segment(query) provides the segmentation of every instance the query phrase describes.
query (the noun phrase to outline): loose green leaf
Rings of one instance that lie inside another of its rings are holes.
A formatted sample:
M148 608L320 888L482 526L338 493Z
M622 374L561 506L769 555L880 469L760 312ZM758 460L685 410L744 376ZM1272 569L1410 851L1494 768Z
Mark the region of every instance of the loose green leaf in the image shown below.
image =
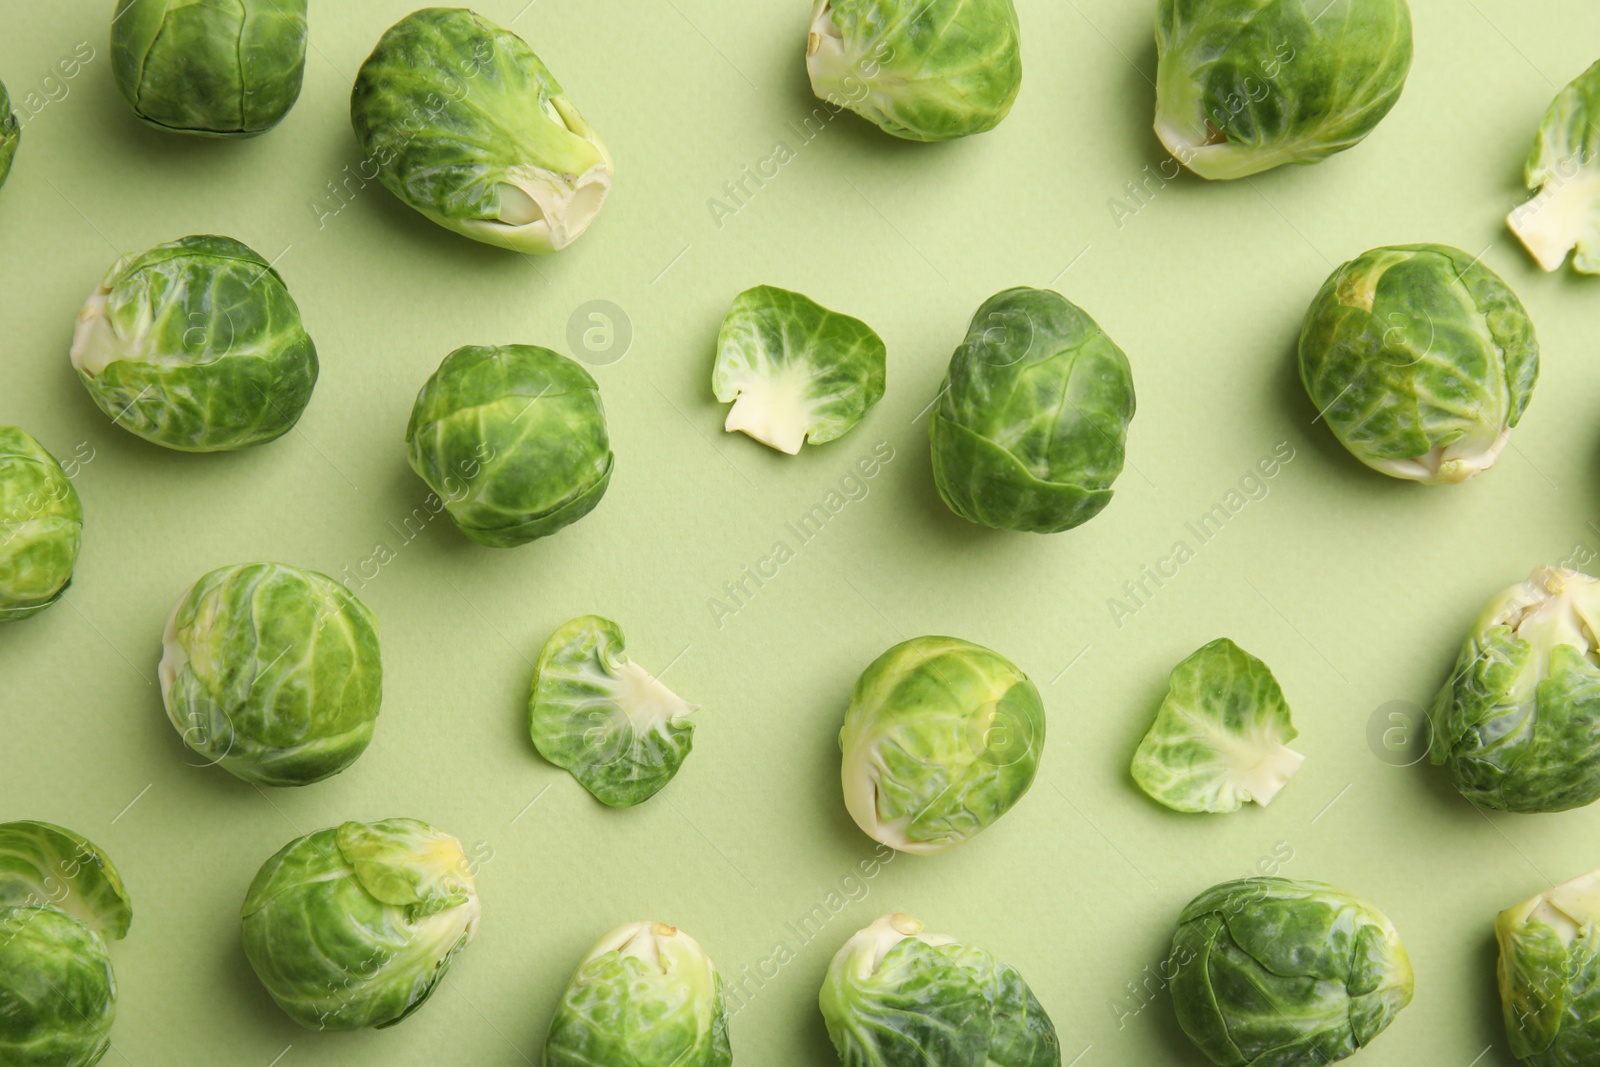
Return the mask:
M1573 269L1586 274L1600 273L1600 62L1596 63L1561 91L1545 111L1525 169L1526 185L1538 195L1510 213L1507 224L1545 271L1557 271L1573 251Z
M0 907L0 1062L9 1067L89 1067L101 1061L110 1047L116 1004L116 984L104 940L91 927L56 907Z
M1498 978L1506 1030L1512 1053L1531 1067L1585 1067L1600 1060L1600 928L1600 871L1595 871L1539 894L1500 913L1495 926L1499 949Z
M105 937L118 941L126 936L132 920L132 905L117 868L102 850L78 834L53 824L31 821L0 823L0 908L51 906L74 917Z
M10 172L21 138L21 127L11 105L11 101L4 85L0 82L0 186L3 186Z
M57 460L30 434L18 427L0 426L0 622L24 620L48 608L64 595L71 581L81 545L83 514L77 491Z

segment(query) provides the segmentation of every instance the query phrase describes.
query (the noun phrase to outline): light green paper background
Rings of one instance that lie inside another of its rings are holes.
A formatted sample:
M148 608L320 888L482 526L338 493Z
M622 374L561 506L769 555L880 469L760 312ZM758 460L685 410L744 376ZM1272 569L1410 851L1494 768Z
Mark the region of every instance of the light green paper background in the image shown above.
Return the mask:
M524 259L437 229L374 183L321 225L314 207L359 159L346 106L354 70L409 0L314 2L305 95L281 127L252 142L201 142L143 128L116 95L105 41L112 2L2 3L0 70L20 113L81 40L96 57L31 118L0 207L1 422L25 425L63 459L79 453L86 540L73 591L43 617L0 629L0 818L51 819L91 837L116 859L136 903L131 937L112 948L121 994L111 1065L534 1064L557 995L589 944L613 926L647 917L682 925L752 997L733 1021L734 1050L745 1067L816 1067L833 1059L814 1000L829 957L852 931L891 910L981 944L1021 969L1057 1023L1067 1063L1200 1065L1158 991L1143 1011L1128 990L1163 958L1176 914L1195 893L1290 848L1284 874L1332 881L1370 898L1396 922L1415 961L1418 998L1360 1064L1510 1065L1493 985L1496 911L1600 864L1600 809L1537 817L1480 815L1430 766L1390 767L1368 746L1368 722L1391 700L1427 704L1481 603L1537 565L1600 549L1599 282L1540 274L1503 226L1539 116L1555 91L1596 59L1600 8L1571 0L1415 0L1416 63L1400 105L1362 146L1325 163L1220 186L1182 177L1117 226L1107 203L1164 158L1152 132L1153 2L1020 0L1027 75L1013 115L995 132L943 147L902 144L845 115L804 144L795 129L813 107L801 60L810 5L796 0L484 0L481 13L526 35L611 147L620 175L613 198L586 237L556 257ZM1423 489L1366 471L1315 420L1291 358L1303 310L1332 267L1372 246L1424 240L1480 251L1529 305L1544 348L1543 375L1524 423L1495 471L1459 488ZM383 627L387 695L372 748L348 773L310 789L261 791L197 764L166 722L154 678L163 624L174 600L206 569L260 558L355 574L382 544L393 554L359 590ZM277 262L321 351L322 380L297 433L244 455L187 456L152 447L112 427L82 391L66 359L75 314L116 254L208 230L236 236ZM1000 534L960 522L936 499L922 414L975 307L998 288L1055 283L1128 351L1140 395L1125 472L1109 510L1080 530L1052 537ZM240 949L236 911L258 864L299 832L404 814L453 832L481 862L482 928L430 1005L396 1030L319 1036L292 1025L255 982ZM476 547L440 519L407 544L397 528L426 492L406 466L402 435L416 389L458 344L539 343L564 351L574 309L599 298L624 308L635 335L624 359L594 369L609 412L617 474L597 512L558 536L512 552ZM874 847L848 820L839 795L836 735L853 679L887 645L920 633L951 633L1004 651L1037 680L1051 720L1038 784L998 826L949 855L896 859L869 881L846 881ZM533 751L523 722L533 657L556 625L590 611L622 623L633 655L702 707L695 754L660 797L633 811L607 811ZM723 431L708 385L717 326L734 294L760 282L793 288L872 324L889 344L889 394L854 433L791 459ZM1269 810L1185 818L1149 803L1126 773L1175 661L1222 634L1269 662L1293 706L1306 766ZM1296 457L1204 547L1186 530L1282 441ZM881 441L895 456L808 544L788 530ZM1119 628L1106 602L1182 538L1198 555ZM783 540L795 558L719 627L707 602ZM707 204L781 142L794 157L719 226ZM791 927L811 912L827 920L809 943Z

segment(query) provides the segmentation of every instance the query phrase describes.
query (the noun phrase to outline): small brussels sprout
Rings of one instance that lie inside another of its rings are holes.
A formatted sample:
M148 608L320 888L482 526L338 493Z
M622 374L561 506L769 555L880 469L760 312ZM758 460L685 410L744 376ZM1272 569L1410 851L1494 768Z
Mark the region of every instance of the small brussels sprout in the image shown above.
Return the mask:
M213 137L251 137L277 126L293 106L301 93L306 57L308 0L230 0L226 3L198 3L193 0L119 0L112 26L113 73L121 94L141 121L156 128Z
M1297 736L1283 693L1267 665L1225 637L1206 644L1175 667L1170 676L1168 693L1132 761L1132 776L1143 791L1163 805L1182 812L1235 812L1251 800L1266 807L1299 769L1305 757L1285 746Z
M9 96L3 83L0 83L0 186L3 186L10 172L15 155L21 139L21 127L12 108Z
M536 665L529 708L530 734L543 758L571 773L595 798L612 807L630 807L651 798L671 781L692 749L694 725L688 718L699 706L687 703L625 655L623 632L614 621L593 614L568 621L546 641Z
M848 433L885 394L886 348L880 337L862 321L824 308L801 294L769 286L759 286L740 293L722 324L712 382L717 401L734 404L724 423L727 432L742 432L775 449L794 455L804 443L823 444Z
M1051 534L1076 527L1097 515L1112 499L1111 485L1123 468L1127 430L1136 408L1133 384L1126 356L1085 312L1053 291L1015 287L989 298L974 315L965 341L954 353L929 425L934 476L941 498L961 518L995 528Z
M1600 1053L1600 902L1600 871L1595 871L1541 893L1499 914L1495 927L1499 947L1498 980L1503 1012L1511 1053L1532 1067L1589 1067Z
M481 911L472 866L457 839L414 819L396 818L369 824L350 822L294 840L266 862L255 877L241 909L244 950L258 978L280 1008L297 1023L313 1031L392 1027L418 1009L437 988L455 956L475 935Z
M1432 704L1431 762L1447 765L1458 791L1478 807L1516 812L1555 812L1585 806L1600 798L1600 739L1596 733L1600 703L1600 581L1575 571L1541 566L1525 582L1505 590L1483 610L1464 641L1454 669Z
M1412 60L1412 24L1407 0L1160 0L1157 21L1157 102L1155 130L1165 146L1178 161L1205 179L1238 179L1290 163L1312 164L1355 145L1367 136L1399 101Z
M843 794L848 811L863 833L901 852L930 855L955 847L994 823L1021 799L1034 781L1045 740L1045 715L1039 692L1023 672L999 653L959 639L926 635L898 644L877 658L856 681L840 735Z
M352 123L364 153L382 184L402 201L437 224L479 241L524 253L551 253L568 246L585 232L603 206L613 183L613 164L603 142L566 97L555 78L523 39L466 9L433 7L415 11L388 29L358 72L351 98Z
M1365 901L1326 884L1273 877L1252 877L1216 885L1193 900L1181 913L1169 960L1171 997L1179 1023L1195 1045L1220 1067L1285 1067L1292 1064L1325 1064L1347 1058L1372 1042L1411 1000L1414 982L1410 960L1390 921Z
M946 141L993 129L1008 115L1021 86L1020 28L1012 0L816 0L807 49L807 66L814 95L838 108L849 108L894 136L920 142Z
M419 392L406 433L410 466L442 500L453 521L471 540L493 547L514 547L554 533L588 514L599 503L609 484L614 462L597 383L579 364L546 348L515 345L499 347L466 346L451 353Z
M543 1067L731 1067L732 1057L721 980L701 946L685 933L663 923L641 922L614 929L595 945L573 975L554 1016L544 1046Z
M923 933L925 924L905 914L886 915L854 935L838 952L829 967L818 1001L842 1067L1060 1067L1060 1045L1052 1022L1020 974L984 950L943 935Z
M81 503L73 484L55 458L30 434L18 427L0 426L0 622L19 621L41 612L59 600L69 587L80 548L83 519Z
M325 575L276 563L257 563L220 568L205 575L181 597L168 620L158 675L169 720L190 749L244 781L275 786L301 786L326 779L350 767L369 745L381 701L382 673L376 619L347 588Z
M1519 299L1496 274L1463 251L1440 244L1377 248L1340 267L1327 280L1307 312L1299 343L1300 375L1310 397L1340 442L1361 462L1385 474L1428 484L1457 484L1493 466L1528 405L1539 371L1539 350L1532 323Z
M179 451L210 452L242 449L275 440L295 426L309 402L320 371L315 346L302 325L300 314L281 277L261 256L231 237L190 236L116 261L77 319L70 358L91 398L114 423L148 441Z
M1584 274L1600 274L1600 62L1596 63L1561 91L1546 109L1525 168L1526 186L1538 195L1509 213L1508 226L1545 271L1558 271L1573 251L1573 269Z

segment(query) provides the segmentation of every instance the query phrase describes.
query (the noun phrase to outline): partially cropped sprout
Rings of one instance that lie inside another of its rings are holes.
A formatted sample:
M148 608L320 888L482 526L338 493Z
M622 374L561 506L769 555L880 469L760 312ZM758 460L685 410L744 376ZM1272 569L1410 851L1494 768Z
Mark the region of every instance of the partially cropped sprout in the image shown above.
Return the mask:
M733 1063L721 979L700 945L683 932L663 923L641 921L611 931L594 946L572 977L553 1018L544 1046L542 1067L727 1067Z
M1532 324L1521 302L1499 276L1464 251L1443 245L1413 245L1375 249L1340 267L1329 277L1307 311L1299 343L1299 373L1312 402L1341 443L1361 462L1389 476L1432 484L1456 484L1492 467L1529 403L1539 370L1539 348Z
M376 620L351 591L327 576L274 562L223 567L204 576L178 601L167 624L158 675L169 720L190 750L247 782L278 786L306 785L340 773L354 763L370 743L381 700L382 674Z
M808 41L807 66L814 95L839 108L849 108L894 136L922 142L946 141L993 129L1008 115L1020 88L1022 73L1019 24L1012 0L816 0Z
M119 90L137 116L150 126L184 133L223 137L246 137L259 134L277 125L294 105L302 88L307 46L307 0L230 0L226 3L197 3L192 0L119 0L112 26L112 67Z
M842 1067L1060 1067L1060 1044L1051 1020L1019 973L984 950L947 936L925 933L923 923L905 914L886 915L854 935L837 953L829 968L818 1001Z
M514 547L554 533L590 513L608 488L614 462L598 387L587 371L570 359L542 347L514 345L492 348L469 346L452 352L419 392L406 433L410 465L442 501L457 526L474 541L494 547Z
M590 615L568 621L545 642L536 666L528 712L532 741L546 760L568 771L599 800L614 807L629 807L650 799L675 776L692 749L694 725L688 718L696 709L625 655L623 632L612 620Z
M284 282L267 261L240 242L223 236L190 236L117 261L81 311L74 335L70 358L91 398L114 423L152 443L181 451L210 452L241 449L271 441L293 429L309 402L320 371L316 351Z
M0 426L0 622L23 620L44 610L63 597L70 583L80 550L83 516L79 495L59 463L38 441L21 428Z
M10 172L21 137L21 127L12 109L9 96L3 83L0 83L0 186L3 186Z
M1164 145L1178 161L1206 179L1238 179L1290 163L1314 163L1357 144L1368 135L1399 101L1412 61L1412 26L1407 0L1160 0L1157 19L1157 110L1155 128Z
M769 286L759 286L738 295L721 328L712 382L717 401L734 404L726 417L725 430L743 432L766 445L792 455L798 453L804 443L820 444L837 439L853 428L884 395L886 374L886 350L882 339L861 320L827 310L803 295Z
M366 824L349 822L296 839L266 862L255 877L242 908L243 943L247 957L266 990L291 1019L310 1030L350 1030L393 1026L417 1010L438 987L457 953L474 938L481 911L471 864L457 839L416 820L401 818Z
M1573 251L1573 269L1586 274L1600 274L1600 124L1600 62L1596 63L1561 91L1545 112L1524 170L1527 187L1538 195L1509 213L1508 225L1545 271L1557 271Z
M548 253L562 249L582 235L602 208L612 186L613 164L604 144L567 98L554 77L523 39L466 9L430 7L411 13L388 30L359 70L352 93L351 114L356 135L381 183L402 201L436 223L471 238L519 252Z
M1510 1052L1531 1067L1590 1067L1600 1046L1600 871L1595 871L1543 892L1499 914L1495 927L1499 946L1498 981Z
M934 854L958 845L994 823L1021 799L1034 781L1045 740L1045 715L1039 692L1023 672L1000 654L957 638L929 636L902 642L880 655L856 681L839 739L842 755L842 786L847 809L858 826L873 839L909 854Z

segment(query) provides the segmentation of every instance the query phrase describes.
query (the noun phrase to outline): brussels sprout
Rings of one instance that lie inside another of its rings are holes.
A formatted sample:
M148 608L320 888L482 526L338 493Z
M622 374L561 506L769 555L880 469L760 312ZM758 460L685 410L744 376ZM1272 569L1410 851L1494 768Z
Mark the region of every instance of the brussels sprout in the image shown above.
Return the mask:
M463 8L427 8L412 13L389 29L359 70L351 97L352 123L369 165L392 194L437 224L479 241L524 253L551 253L566 247L584 233L604 205L613 181L613 162L599 137L565 96L552 74L522 38Z
M730 1067L732 1059L721 980L707 954L689 935L663 923L641 922L615 929L594 946L572 977L554 1017L544 1046L543 1067Z
M382 675L376 619L352 592L329 577L274 562L223 567L204 576L180 598L168 621L158 675L169 720L191 750L243 780L273 786L304 786L331 777L352 765L370 743L381 700Z
M513 547L547 536L588 515L607 491L614 463L598 386L588 372L572 360L542 347L516 345L490 348L470 346L452 352L419 392L406 433L410 466L442 500L453 521L471 540L493 547Z
M1368 135L1398 102L1412 59L1412 25L1407 0L1160 0L1157 21L1157 103L1155 128L1163 144L1177 160L1205 179L1238 179L1290 163L1314 163L1356 145Z
M1060 1048L1052 1022L1019 973L984 950L944 935L924 934L924 924L904 914L886 915L854 935L838 952L829 967L818 1001L842 1067L1060 1067Z
M191 453L237 450L272 441L294 428L309 402L320 371L315 347L302 325L298 308L277 272L255 252L232 238L206 235L187 237L117 261L79 315L71 350L72 363L93 400L113 422L149 442Z
M21 127L12 109L9 96L3 83L0 83L0 186L3 186L10 172L21 137Z
M927 636L900 643L879 656L856 681L840 735L843 792L848 811L863 833L902 852L930 855L956 846L994 823L1022 798L1034 780L1045 739L1045 715L1040 695L1028 677L1010 661L986 648L956 638Z
M1505 1023L1512 1054L1533 1067L1586 1067L1600 1060L1600 931L1600 871L1595 871L1537 895L1500 913L1495 927L1499 946L1498 980Z
M267 861L254 878L241 911L245 953L263 986L289 1018L312 1031L391 1027L418 1009L436 989L456 955L475 935L481 909L474 882L474 870L457 839L414 819L396 818L369 824L350 822L296 839Z
M1124 467L1126 431L1135 411L1134 387L1126 357L1086 313L1053 291L1017 287L991 297L976 311L963 344L954 354L929 425L934 476L940 496L956 515L990 527L1044 533L1068 530L1093 518L1111 501L1111 485Z
M251 137L275 127L293 107L301 91L306 57L308 0L231 0L221 3L186 0L119 0L111 31L113 70L120 93L142 122L162 130L216 137Z
M1208 643L1175 667L1170 675L1168 692L1151 727L1135 753L1131 771L1137 785L1152 798L1170 808L1185 812L1235 812L1251 800L1265 807L1299 769L1305 757L1285 746L1297 736L1283 693L1267 665L1225 637Z
M1345 448L1364 464L1389 476L1432 484L1457 484L1492 466L1527 407L1538 375L1538 343L1524 306L1497 275L1463 251L1439 244L1377 248L1340 267L1325 283L1306 314L1299 345L1300 376L1311 399Z
M1517 812L1552 812L1587 806L1600 796L1600 632L1600 581L1572 570L1540 566L1525 582L1505 590L1483 610L1463 644L1455 668L1432 704L1431 762L1447 765L1458 790L1478 807Z
M1007 116L1019 91L1022 77L1018 20L1012 0L816 0L808 41L807 66L814 94L837 108L849 108L894 136L921 142L946 141L993 129Z
M30 434L18 427L0 426L0 622L21 620L41 612L59 600L69 587L80 548L83 518L80 500L72 483L54 457Z
M1546 272L1558 270L1575 248L1574 269L1585 274L1600 274L1600 126L1600 62L1595 63L1558 94L1544 114L1525 169L1526 186L1538 194L1508 215L1509 227Z
M722 325L712 383L717 401L733 404L724 427L729 432L742 432L777 450L796 455L804 443L823 444L848 433L884 395L886 374L886 349L880 337L862 321L825 309L802 294L761 285L739 294Z
M1365 901L1326 884L1273 877L1253 877L1216 885L1193 900L1181 913L1172 948L1170 993L1180 1025L1195 1044L1219 1067L1282 1067L1336 1062L1370 1044L1412 999L1413 977L1410 961L1391 922Z

